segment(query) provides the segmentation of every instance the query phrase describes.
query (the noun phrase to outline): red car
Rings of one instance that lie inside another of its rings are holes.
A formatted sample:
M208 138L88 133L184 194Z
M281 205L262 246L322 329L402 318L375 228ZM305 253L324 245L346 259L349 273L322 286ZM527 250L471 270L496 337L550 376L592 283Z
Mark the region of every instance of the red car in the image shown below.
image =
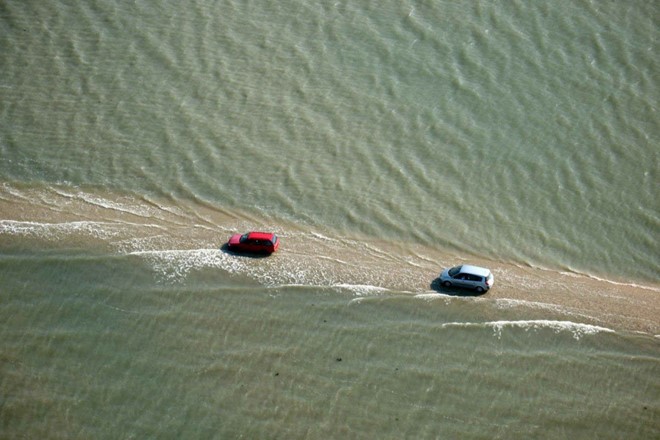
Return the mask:
M260 232L256 232L252 231L242 235L238 234L233 235L229 240L227 246L227 250L234 252L259 253L270 254L276 251L279 246L279 239L274 233Z

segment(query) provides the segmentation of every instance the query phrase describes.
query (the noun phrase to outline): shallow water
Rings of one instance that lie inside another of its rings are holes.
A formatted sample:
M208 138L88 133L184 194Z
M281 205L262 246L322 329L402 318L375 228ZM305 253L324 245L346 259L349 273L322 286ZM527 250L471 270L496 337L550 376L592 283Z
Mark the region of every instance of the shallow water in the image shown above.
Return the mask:
M361 291L352 286L311 287L307 286L267 286L211 269L200 269L174 285L154 282L149 261L133 256L113 257L64 252L44 252L3 258L3 283L14 295L3 294L3 394L9 397L3 406L4 432L54 438L89 437L333 438L470 437L479 438L585 436L647 438L657 432L657 339L568 320L562 312L501 307L496 302L430 294L416 295L386 291ZM29 280L24 275L26 266L32 268Z
M595 438L654 438L660 431L658 320L658 168L657 7L651 2L561 2L550 4L467 2L339 2L323 5L300 1L163 3L87 2L83 5L7 1L0 9L0 248L1 432L8 437L83 438ZM441 268L466 261L492 268L496 287L483 297L439 288L433 282ZM282 239L282 250L270 258L238 257L220 249L230 234L251 229L274 230Z

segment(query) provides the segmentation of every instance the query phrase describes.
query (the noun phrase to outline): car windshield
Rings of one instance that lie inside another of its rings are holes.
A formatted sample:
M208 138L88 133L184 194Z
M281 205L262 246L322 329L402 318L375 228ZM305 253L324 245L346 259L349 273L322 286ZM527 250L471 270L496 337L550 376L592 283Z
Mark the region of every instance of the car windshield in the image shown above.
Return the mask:
M459 273L462 267L463 266L452 267L448 272L448 274L453 277Z
M244 243L248 238L248 234L245 234L241 236L240 241L242 243Z

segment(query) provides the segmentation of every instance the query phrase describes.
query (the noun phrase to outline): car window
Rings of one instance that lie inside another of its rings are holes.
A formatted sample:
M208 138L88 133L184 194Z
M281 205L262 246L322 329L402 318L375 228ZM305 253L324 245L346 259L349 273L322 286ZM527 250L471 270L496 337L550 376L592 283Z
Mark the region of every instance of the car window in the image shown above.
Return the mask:
M456 266L458 267L454 267L449 270L448 273L451 277L454 277L460 272L461 266Z

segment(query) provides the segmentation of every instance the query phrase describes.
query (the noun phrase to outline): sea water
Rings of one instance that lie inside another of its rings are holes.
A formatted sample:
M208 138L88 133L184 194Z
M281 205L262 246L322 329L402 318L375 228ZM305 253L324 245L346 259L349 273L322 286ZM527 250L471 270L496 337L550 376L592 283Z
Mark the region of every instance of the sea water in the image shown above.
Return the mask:
M348 2L269 1L119 2L6 2L0 8L0 384L0 438L654 438L660 436L659 260L657 69L658 7L652 2ZM440 288L434 280L443 267L468 262L486 266L495 273L495 287L483 296ZM252 229L273 230L283 240L279 251L270 258L231 255L221 250L229 235Z

